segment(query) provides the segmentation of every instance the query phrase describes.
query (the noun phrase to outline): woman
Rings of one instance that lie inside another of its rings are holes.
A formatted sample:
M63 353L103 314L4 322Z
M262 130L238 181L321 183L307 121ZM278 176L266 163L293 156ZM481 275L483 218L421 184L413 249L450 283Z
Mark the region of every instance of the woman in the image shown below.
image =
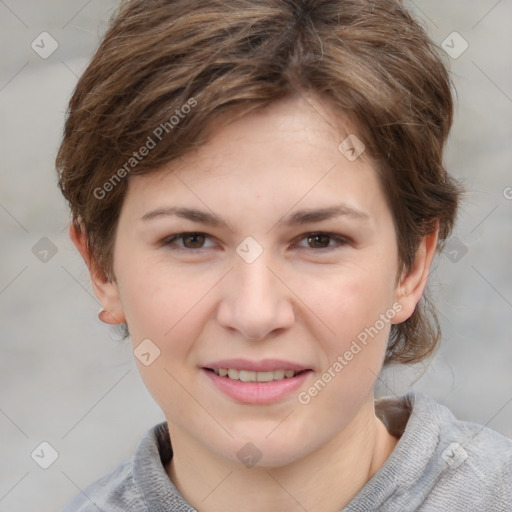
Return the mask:
M57 160L61 187L74 215L69 234L89 267L94 290L104 308L99 317L106 323L126 326L144 383L167 417L141 440L133 457L80 494L65 510L287 511L508 510L512 507L512 441L482 426L458 421L446 408L419 392L375 401L374 388L383 364L420 362L435 351L440 335L434 312L423 296L433 258L453 229L460 190L443 166L443 150L452 121L453 105L448 73L425 32L398 1L242 0L197 2L133 0L124 3L73 94L63 140Z

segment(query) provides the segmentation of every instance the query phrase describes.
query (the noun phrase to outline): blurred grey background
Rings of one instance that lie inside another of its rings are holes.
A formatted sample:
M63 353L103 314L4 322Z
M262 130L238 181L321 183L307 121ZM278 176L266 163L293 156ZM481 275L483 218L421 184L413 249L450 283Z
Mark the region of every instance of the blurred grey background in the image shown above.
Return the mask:
M67 102L81 72L94 51L117 2L110 0L68 1L0 0L0 31L3 42L0 70L0 139L2 147L0 170L0 383L0 512L57 511L85 486L106 473L131 454L142 433L164 418L139 377L128 340L119 344L114 331L96 320L100 306L93 296L84 264L67 237L68 212L56 185L54 161L61 134ZM468 191L456 229L444 255L437 258L431 277L431 292L440 310L444 336L441 348L429 365L384 370L378 389L379 394L401 394L410 389L421 390L449 407L459 418L480 423L512 438L512 270L512 61L511 0L484 0L418 1L408 4L426 26L432 38L446 50L458 95L457 117L448 148L447 163L449 170L463 181Z

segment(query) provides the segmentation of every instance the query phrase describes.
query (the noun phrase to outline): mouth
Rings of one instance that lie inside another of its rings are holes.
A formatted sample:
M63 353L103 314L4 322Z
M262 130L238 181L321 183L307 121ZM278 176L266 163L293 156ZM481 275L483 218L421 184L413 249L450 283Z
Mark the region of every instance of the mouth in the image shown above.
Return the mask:
M249 382L256 382L261 383L277 381L294 378L294 377L310 370L305 369L305 370L296 371L288 369L279 369L271 371L257 371L229 368L220 368L216 369L212 368L203 368L206 370L215 374L215 375L236 381Z
M239 403L258 405L277 403L283 400L289 400L298 389L306 384L310 376L314 373L312 369L292 362L277 359L258 361L252 361L245 359L230 359L206 364L201 370L211 384L225 396Z

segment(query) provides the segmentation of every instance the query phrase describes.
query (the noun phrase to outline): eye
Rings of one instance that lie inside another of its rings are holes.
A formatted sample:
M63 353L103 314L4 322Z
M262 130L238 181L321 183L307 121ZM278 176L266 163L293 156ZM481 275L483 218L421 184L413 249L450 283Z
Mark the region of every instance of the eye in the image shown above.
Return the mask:
M162 241L162 245L167 246L177 245L177 249L187 250L209 248L207 247L203 247L205 240L209 238L208 234L196 232L186 232L184 233L180 233L166 238ZM181 246L175 243L180 240L184 243ZM213 245L208 247L213 247Z
M325 249L330 250L348 244L349 242L347 239L341 236L330 233L318 232L313 233L308 233L299 238L299 240L306 240L306 243L310 246L306 247L299 245L296 246L307 249ZM330 242L335 242L335 244L331 246Z
M215 243L205 247L205 241L211 238L207 233L195 232L184 232L167 237L161 241L161 246L168 246L172 249L189 251L194 250L213 248ZM301 245L297 243L293 246L301 249L324 250L332 250L348 244L350 242L344 237L330 233L318 232L307 233L298 238L299 242L305 239L307 246Z

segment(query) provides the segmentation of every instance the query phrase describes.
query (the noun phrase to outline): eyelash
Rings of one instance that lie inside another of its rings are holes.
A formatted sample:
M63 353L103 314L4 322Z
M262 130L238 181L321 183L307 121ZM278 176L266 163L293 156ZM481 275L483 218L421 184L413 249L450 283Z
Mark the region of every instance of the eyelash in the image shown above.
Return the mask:
M328 236L332 240L336 241L338 246L330 246L318 248L306 247L299 247L299 249L311 250L316 252L321 251L331 251L349 244L349 240L345 237L331 233L325 232L308 232L295 239L299 241L299 242L310 237L321 236ZM197 236L204 236L207 238L211 238L208 234L200 232L182 232L163 239L161 243L161 246L169 247L174 250L191 252L193 251L197 252L206 249L210 249L211 247L190 248L182 247L170 247L174 244L176 240L183 240L184 237L188 235Z

